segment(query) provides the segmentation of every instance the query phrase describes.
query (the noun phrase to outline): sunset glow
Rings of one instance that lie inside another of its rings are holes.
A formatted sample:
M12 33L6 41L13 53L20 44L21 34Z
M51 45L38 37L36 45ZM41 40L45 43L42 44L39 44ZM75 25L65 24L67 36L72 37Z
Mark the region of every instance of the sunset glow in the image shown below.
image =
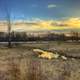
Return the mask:
M19 30L27 31L46 30L44 31L49 30L64 30L62 31L70 29L76 30L76 29L80 30L80 4L79 6L80 1L78 0L77 1L73 0L73 3L72 0L39 0L41 1L37 0L27 0L29 1L25 0L2 0L0 3L0 22L1 20L0 25L0 31L7 31L7 23L5 23L3 22L7 20L7 14L6 10L8 10L11 22L11 29L14 30L18 31Z

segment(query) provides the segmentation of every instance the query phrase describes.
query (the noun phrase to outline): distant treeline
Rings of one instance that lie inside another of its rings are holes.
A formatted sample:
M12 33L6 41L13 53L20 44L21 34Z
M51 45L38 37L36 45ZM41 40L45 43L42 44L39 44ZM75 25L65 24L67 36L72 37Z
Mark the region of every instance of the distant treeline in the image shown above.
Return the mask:
M48 33L48 34L41 36L43 35L39 35L35 36L33 32L33 34L29 36L26 32L11 32L9 36L8 33L4 32L0 32L0 42L7 42L9 39L9 37L11 41L14 42L25 41L23 42L30 41L70 41L68 40L75 41L79 41L80 39L79 33L77 32L71 32L71 36L66 36L66 35L62 33L62 34Z

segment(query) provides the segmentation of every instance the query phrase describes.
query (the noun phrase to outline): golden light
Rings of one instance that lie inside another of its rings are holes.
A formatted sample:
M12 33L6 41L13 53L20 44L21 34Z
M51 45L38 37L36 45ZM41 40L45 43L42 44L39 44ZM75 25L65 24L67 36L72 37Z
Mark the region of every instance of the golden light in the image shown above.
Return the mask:
M32 23L28 23L27 20L24 24L24 22L18 22L17 20L16 24L12 24L11 26L12 30L23 30L28 31L32 30L30 31L34 30L32 31L37 30L58 30L71 29L79 29L80 27L80 19L78 18L70 18L66 20L61 21L63 20L58 21L60 20L56 21L58 20L45 20L37 21L33 21L36 23L30 22ZM4 24L0 23L0 31L7 31L7 24L6 24L2 23Z

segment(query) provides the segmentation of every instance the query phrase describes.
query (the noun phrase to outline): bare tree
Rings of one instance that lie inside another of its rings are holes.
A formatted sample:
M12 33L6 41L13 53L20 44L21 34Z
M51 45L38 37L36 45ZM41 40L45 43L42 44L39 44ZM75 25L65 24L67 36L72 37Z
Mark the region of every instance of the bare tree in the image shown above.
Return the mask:
M75 36L77 43L79 39L79 37L78 32L75 32Z
M9 10L6 9L6 15L7 21L8 33L8 46L10 49L11 45L11 19Z

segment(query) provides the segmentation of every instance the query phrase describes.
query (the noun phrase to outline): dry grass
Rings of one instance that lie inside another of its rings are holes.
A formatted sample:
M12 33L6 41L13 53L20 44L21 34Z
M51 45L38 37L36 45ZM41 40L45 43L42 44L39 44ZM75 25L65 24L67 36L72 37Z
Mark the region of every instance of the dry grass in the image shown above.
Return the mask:
M0 80L80 80L80 59L69 59L66 61L65 61L61 59L55 59L51 60L43 59L36 57L32 51L33 48L39 48L53 50L54 47L59 50L63 49L65 53L66 50L68 53L69 54L76 53L76 55L78 54L79 56L80 51L80 47L79 47L80 45L74 44L60 44L62 45L55 44L49 43L51 44L34 44L36 45L32 44L28 45L27 44L22 47L23 46L15 47L10 49L5 47L6 48L0 48Z

